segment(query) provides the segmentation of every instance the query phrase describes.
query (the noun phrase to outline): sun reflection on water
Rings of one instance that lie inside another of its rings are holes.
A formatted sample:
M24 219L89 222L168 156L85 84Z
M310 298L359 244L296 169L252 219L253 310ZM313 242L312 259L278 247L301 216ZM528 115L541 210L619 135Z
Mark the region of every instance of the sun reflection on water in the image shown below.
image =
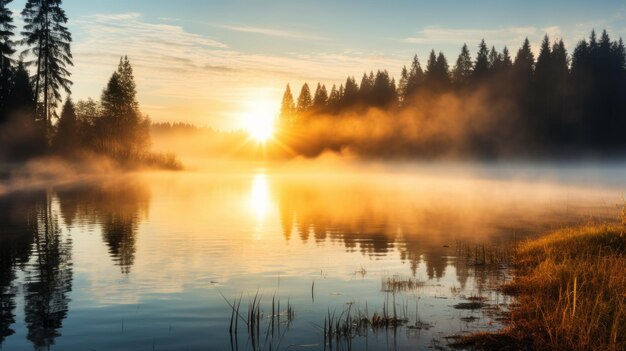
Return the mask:
M268 180L266 174L262 173L257 173L254 177L252 181L251 191L249 197L249 206L252 212L256 217L259 222L263 222L266 218L270 205L270 194Z

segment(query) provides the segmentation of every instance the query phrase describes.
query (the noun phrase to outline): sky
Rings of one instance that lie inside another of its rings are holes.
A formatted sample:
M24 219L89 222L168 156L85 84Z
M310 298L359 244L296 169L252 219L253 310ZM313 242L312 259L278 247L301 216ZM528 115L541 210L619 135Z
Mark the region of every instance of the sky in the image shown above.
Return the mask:
M528 0L524 1L456 1L284 0L231 0L227 1L193 0L64 0L62 4L69 18L68 26L73 35L72 52L74 57L72 99L98 98L122 55L127 55L134 67L141 109L155 122L184 122L226 130L240 129L248 118L259 110L277 114L285 87L288 82L296 96L305 81L314 86L321 82L329 87L341 84L348 75L360 78L365 71L385 69L398 78L403 65L409 65L415 53L424 67L431 49L442 51L453 65L463 43L467 43L473 56L481 39L501 50L506 44L513 55L527 36L536 52L546 32L552 40L563 38L570 53L578 41L588 36L591 29L607 29L612 38L626 37L626 4L623 0L569 1ZM19 14L26 0L15 0L9 7Z

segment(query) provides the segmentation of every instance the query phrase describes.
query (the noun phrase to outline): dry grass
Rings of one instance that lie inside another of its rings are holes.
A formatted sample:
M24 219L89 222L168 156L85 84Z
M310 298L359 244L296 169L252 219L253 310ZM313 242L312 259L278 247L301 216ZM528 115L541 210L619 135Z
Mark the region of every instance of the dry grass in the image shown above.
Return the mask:
M516 349L551 350L626 350L626 238L624 225L591 225L578 228L561 230L541 238L521 244L517 250L515 260L516 277L504 287L505 291L517 297L517 304L512 308L509 328L502 334L490 334L492 338L515 340ZM471 337L480 340L480 335Z

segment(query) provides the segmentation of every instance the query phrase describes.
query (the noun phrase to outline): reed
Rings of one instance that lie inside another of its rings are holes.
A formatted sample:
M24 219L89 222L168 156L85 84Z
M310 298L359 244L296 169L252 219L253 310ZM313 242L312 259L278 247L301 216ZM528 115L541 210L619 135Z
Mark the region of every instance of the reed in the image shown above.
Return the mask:
M286 331L293 321L295 317L295 311L289 300L287 300L286 308L281 311L281 300L274 295L268 308L271 313L264 313L262 307L262 297L257 290L254 296L249 297L248 302L247 314L243 316L240 310L243 296L236 298L232 302L226 300L231 309L231 314L229 330L231 341L231 349L238 350L239 330L239 321L245 324L250 345L253 350L269 350L278 349ZM265 329L265 333L261 334L261 329Z
M521 349L538 350L626 350L626 238L624 226L600 224L561 230L541 238L523 243L516 250L514 279L503 287L504 291L516 297L516 303L512 307L509 326L502 333L476 335L465 338L462 342L474 342L484 348L495 349L502 340L509 340Z
M387 277L383 278L381 290L385 292L389 292L393 293L414 291L424 286L425 282L413 277L405 277L394 275L395 276Z

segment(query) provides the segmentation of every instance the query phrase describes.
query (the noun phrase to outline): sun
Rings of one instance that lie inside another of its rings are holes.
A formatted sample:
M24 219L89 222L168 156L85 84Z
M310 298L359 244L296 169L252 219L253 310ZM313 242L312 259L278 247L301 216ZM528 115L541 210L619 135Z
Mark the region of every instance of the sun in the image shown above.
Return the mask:
M263 100L259 100L250 102L248 108L243 117L243 128L247 131L251 138L260 143L264 143L272 139L275 131L276 113L276 106L272 102Z

